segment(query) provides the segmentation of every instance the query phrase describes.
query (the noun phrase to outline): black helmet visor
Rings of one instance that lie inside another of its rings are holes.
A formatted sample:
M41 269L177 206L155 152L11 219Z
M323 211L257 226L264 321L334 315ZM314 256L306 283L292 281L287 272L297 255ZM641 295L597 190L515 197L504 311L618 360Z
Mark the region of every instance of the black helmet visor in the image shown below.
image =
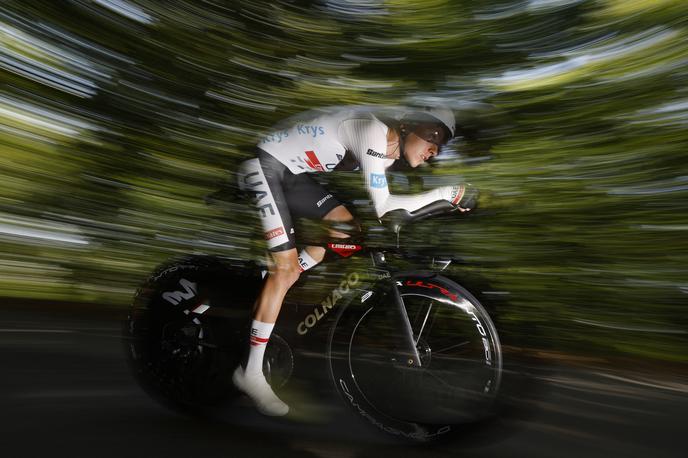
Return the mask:
M426 141L434 144L440 147L447 143L449 137L445 128L441 123L423 123L418 125L417 125L413 131L415 135Z

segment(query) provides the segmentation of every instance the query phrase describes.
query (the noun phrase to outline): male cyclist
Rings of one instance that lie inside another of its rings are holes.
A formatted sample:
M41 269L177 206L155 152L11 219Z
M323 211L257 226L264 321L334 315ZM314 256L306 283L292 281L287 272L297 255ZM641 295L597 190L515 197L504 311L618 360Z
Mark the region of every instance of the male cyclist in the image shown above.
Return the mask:
M389 192L385 171L398 159L415 168L438 154L439 150L455 133L454 113L445 108L439 108L409 111L399 119L387 119L360 108L346 108L334 112L318 114L275 131L259 142L257 157L243 163L239 176L240 188L254 193L268 247L273 263L254 306L254 314L250 334L250 345L247 363L236 368L232 377L234 384L252 399L261 413L273 416L286 415L290 408L276 396L263 375L263 355L286 293L303 272L323 260L325 249L321 247L307 247L297 254L292 218L299 217L320 219L336 222L346 222L353 219L352 214L330 193L312 178L311 174L347 169L360 169L367 189L379 219L389 211L399 209L415 211L440 200L448 201L462 211L469 211L475 202L476 193L463 185L441 187L416 195L393 195ZM332 232L334 237L347 237L343 233Z

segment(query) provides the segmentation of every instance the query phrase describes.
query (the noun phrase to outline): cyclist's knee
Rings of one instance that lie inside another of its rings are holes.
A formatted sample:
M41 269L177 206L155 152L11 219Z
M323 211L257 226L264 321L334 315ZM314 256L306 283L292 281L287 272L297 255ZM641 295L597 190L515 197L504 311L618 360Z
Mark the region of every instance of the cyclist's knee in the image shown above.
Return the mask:
M326 214L323 219L327 221L344 222L353 221L353 216L346 207L342 205L339 205L333 209Z
M360 233L361 229L348 209L342 205L339 205L326 214L322 219L329 223L329 227L328 231L331 237L338 238L349 238Z
M291 287L300 277L301 270L297 260L295 262L283 263L278 263L273 269L271 273L273 280L279 284L282 288L287 289Z

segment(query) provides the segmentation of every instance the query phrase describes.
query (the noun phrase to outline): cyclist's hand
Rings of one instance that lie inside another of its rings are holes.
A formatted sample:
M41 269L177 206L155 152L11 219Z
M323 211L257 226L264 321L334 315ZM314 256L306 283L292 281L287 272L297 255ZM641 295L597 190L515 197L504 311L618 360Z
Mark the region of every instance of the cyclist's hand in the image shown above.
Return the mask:
M467 212L477 207L478 197L479 194L478 189L467 183L466 184L454 186L447 186L442 189L446 199L458 210L462 212Z

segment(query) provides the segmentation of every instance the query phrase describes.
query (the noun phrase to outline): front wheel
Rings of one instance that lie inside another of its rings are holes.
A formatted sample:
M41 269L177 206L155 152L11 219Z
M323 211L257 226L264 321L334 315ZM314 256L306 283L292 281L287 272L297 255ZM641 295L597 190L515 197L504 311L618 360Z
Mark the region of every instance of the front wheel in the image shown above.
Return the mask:
M498 391L501 377L502 355L496 330L486 310L466 289L448 279L438 276L405 276L394 279L411 327L412 338L420 360L419 368L411 359L400 358L404 344L400 329L393 295L378 291L361 303L351 303L341 310L330 337L329 360L334 383L344 400L355 412L387 433L416 441L426 441L438 439L466 424L486 418Z

